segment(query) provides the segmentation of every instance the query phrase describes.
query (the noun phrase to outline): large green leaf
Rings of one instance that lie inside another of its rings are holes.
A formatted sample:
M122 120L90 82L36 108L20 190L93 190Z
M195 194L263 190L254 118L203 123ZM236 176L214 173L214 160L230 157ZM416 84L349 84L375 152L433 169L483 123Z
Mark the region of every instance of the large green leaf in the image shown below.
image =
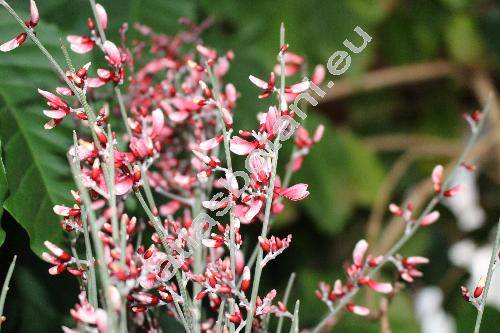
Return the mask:
M325 126L325 133L321 142L314 146L304 162L304 166L297 178L309 184L311 195L303 201L304 205L313 218L318 227L323 231L333 234L340 231L352 209L356 205L366 205L371 203L374 199L383 176L383 168L374 154L362 145L352 132L344 131L336 131L328 124L328 120L311 113L307 118L306 127L313 130L322 122Z
M43 125L48 119L41 113L45 103L36 91L37 87L47 90L53 90L58 82L47 61L29 41L24 46L8 53L0 55L0 128L0 132L4 151L3 160L8 178L8 194L2 205L29 234L31 248L39 255L43 249L43 241L47 239L58 241L63 235L56 216L52 211L53 204L67 202L67 194L71 186L70 177L65 155L70 143L71 134L68 128L60 127L51 131L44 130ZM54 26L41 24L37 34L52 53L58 54L58 37L62 35ZM12 20L3 10L0 14L0 29L3 39L20 31Z

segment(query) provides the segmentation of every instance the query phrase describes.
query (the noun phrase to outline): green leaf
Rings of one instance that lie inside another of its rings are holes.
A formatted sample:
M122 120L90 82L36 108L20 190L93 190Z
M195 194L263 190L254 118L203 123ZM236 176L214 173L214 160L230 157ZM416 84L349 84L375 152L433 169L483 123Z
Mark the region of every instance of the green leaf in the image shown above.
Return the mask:
M44 130L43 125L48 119L42 114L44 100L37 94L36 87L46 90L54 90L58 83L57 78L46 60L34 45L27 41L24 46L8 53L0 55L0 77L9 79L0 81L0 134L3 143L5 170L9 176L8 193L3 206L28 233L32 250L39 255L43 250L43 240L59 241L62 237L62 230L59 225L57 216L52 211L53 205L67 202L68 194L71 187L71 179L65 155L70 144L71 132L63 125L51 131ZM51 53L60 55L58 38L62 33L52 26L45 23L40 25L38 34ZM17 29L13 21L3 10L0 14L0 31L13 35Z
M2 142L0 139L0 222L3 212L3 203L7 195L8 191L8 186L6 174L5 169L2 158ZM0 228L0 246L2 245L4 241L6 236L4 231Z
M321 123L325 125L325 133L321 142L314 147L304 161L303 168L295 178L310 184L310 196L303 201L304 206L312 216L318 228L331 234L339 232L345 223L349 214L356 205L369 205L374 200L383 177L383 168L375 155L363 146L353 133L346 131L336 131L328 124L328 120L322 118L315 114L311 114L307 116L306 127L312 131Z

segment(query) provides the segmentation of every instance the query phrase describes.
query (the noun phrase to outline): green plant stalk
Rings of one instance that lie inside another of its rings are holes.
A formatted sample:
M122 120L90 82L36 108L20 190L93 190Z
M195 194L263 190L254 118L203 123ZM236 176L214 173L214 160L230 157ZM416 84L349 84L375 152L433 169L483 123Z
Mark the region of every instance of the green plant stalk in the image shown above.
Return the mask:
M120 87L115 85L114 92L119 105L119 109L128 135L132 138L132 132L128 120L127 114ZM98 17L97 12L95 0L89 0L90 4L94 17L95 24L97 25L98 31L102 44L106 43L106 35L101 23Z
M274 140L274 150L272 158L272 164L270 181L266 193L266 204L263 224L261 232L261 237L266 237L267 232L270 220L270 216L276 178L278 155L279 157L280 142L280 131ZM257 252L257 259L254 273L250 304L250 308L247 314L245 329L245 333L250 333L252 329L252 323L255 311L255 306L263 267L261 265L263 258L263 250L259 245ZM279 98L280 104L284 95L285 81L285 64L284 55L280 51L281 75ZM280 31L280 49L284 45L285 35L285 31L282 23Z
M1 321L3 317L3 311L8 291L9 291L9 285L15 266L17 258L17 255L15 255L9 267L2 289L0 296L0 330L1 332L2 326Z
M492 254L490 260L484 290L480 302L474 330L474 333L479 333L485 306L488 292L490 287L493 274L495 270L498 259L498 255L500 248L499 249L500 241L500 217L497 223L497 231L494 245L492 250Z
M293 273L291 274L286 287L284 296L282 301L285 306L287 306L288 300L296 275L297 274ZM284 317L280 316L282 317L279 317L278 324L277 328L276 333L281 333Z
M292 321L290 328L290 333L298 333L299 331L299 316L300 300L297 300L295 305L293 318Z
M81 213L82 219L84 240L86 256L87 261L89 269L89 274L87 290L90 304L95 308L99 307L98 306L97 289L97 284L95 270L95 266L94 257L92 253L92 248L90 240L89 233L87 218L87 213L84 206ZM75 150L75 157L77 160L78 153L78 149L76 132L73 130L73 139ZM71 167L74 163L76 172L81 172L78 160L73 162L69 156L69 162Z
M83 204L87 209L87 217L89 218L91 235L96 253L97 260L97 264L100 268L99 271L99 275L104 291L104 295L107 295L110 287L109 276L105 262L105 256L102 242L98 236L99 231L97 227L98 222L92 209L92 202L88 192L81 182L81 173L80 162L78 158L78 154L75 154L75 159L70 162L71 170L73 174L74 180L79 190ZM106 297L105 297L103 301L109 319L108 324L108 328L114 329L117 328L116 317L113 307L108 303ZM73 135L75 147L76 147L77 143L76 131ZM88 228L85 236L88 237Z
M95 308L98 308L97 288L94 257L92 253L92 249L90 240L89 233L87 218L85 210L83 208L82 213L82 219L84 239L86 257L89 267L88 289L89 299L90 304Z
M143 186L147 201L151 210L155 210L156 207L154 198L151 189L149 182L149 179L147 174L147 170L144 165L141 165L141 178Z
M111 219L112 229L112 236L115 244L120 244L118 219L117 212L116 194L115 189L115 177L114 146L114 142L110 125L108 123L108 131L107 135L108 139L107 145L108 163L108 174L109 174L107 183L108 187L109 199L109 207L112 213ZM121 256L124 256L124 253L121 253Z
M134 189L134 192L144 210L151 221L155 230L158 235L163 246L167 254L172 262L175 260L172 255L172 252L166 241L164 229L159 220L152 212L149 208L141 193L139 189ZM193 332L193 320L192 316L193 312L192 302L190 298L184 285L182 277L178 269L174 268L176 271L175 275L177 282L179 286L180 292L184 300L183 307L184 312L189 320L183 320L184 327L187 332Z
M203 248L201 244L197 244L197 245L194 249L194 274L203 274L204 265ZM195 328L195 332L199 332L201 319L202 315L202 301L194 301L195 311L196 309ZM198 216L201 211L201 189L197 187L195 194L196 199L193 208L193 216ZM201 284L197 283L193 283L193 298L201 291Z
M213 88L214 97L216 101L218 109L217 116L218 122L223 134L223 139L224 149L228 171L233 172L231 154L230 150L229 135L223 118L222 105L222 101L220 95L220 89L218 81L209 65L207 65L207 72ZM230 255L231 271L234 279L236 279L236 269L235 258L236 254L234 218L234 214L233 205L231 205L230 212L230 226L229 239L230 245L229 247L230 251Z
M436 205L441 201L441 194L437 194L432 198L419 216L410 232L404 234L391 248L384 256L380 264L376 267L369 271L365 268L359 276L366 276L371 277L381 269L388 261L394 255L409 241L420 228L423 218L433 210ZM446 190L452 177L465 161L467 156L475 145L481 133L491 108L492 97L490 97L481 114L481 119L475 130L472 133L464 149L452 168L452 170L443 183L442 188ZM311 331L311 333L319 333L321 330L328 322L332 318L357 294L360 289L357 285L346 294L337 304Z
M221 333L222 327L222 323L224 319L224 313L225 303L226 301L224 297L219 307L218 316L216 324L216 333Z

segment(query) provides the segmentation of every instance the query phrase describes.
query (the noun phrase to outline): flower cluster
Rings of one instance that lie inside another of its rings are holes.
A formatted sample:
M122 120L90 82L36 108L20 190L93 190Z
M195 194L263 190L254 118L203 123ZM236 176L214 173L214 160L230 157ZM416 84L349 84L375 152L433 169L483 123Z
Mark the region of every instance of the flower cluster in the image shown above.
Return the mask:
M121 332L132 331L159 332L158 309L163 308L189 332L267 332L271 316L292 319L292 328L298 321L296 308L293 315L287 310L286 300L278 301L276 289L260 295L259 287L261 274L266 265L292 246L292 234L282 238L269 234L273 221L284 209L283 200L300 201L310 194L306 183L289 184L292 174L300 169L305 157L322 138L325 127L320 125L311 133L301 125L289 104L310 88L322 83L326 72L322 65L316 66L309 80L296 80L297 75L305 74L305 58L289 51L282 32L277 55L278 63L266 82L250 74L249 79L259 90L258 98L277 101L257 115L256 128L234 132L233 115L237 108L238 90L224 79L235 56L231 51L221 53L204 44L200 35L210 24L210 19L198 25L183 18L184 31L172 36L157 33L145 25L134 25L141 38L128 43L126 23L120 30L121 42L116 44L106 39L109 16L102 5L89 1L96 18L88 20L89 36L67 36L71 50L79 54L93 52L107 63L107 67L95 69L87 62L76 71L68 54L65 71L42 46L65 84L53 92L38 89L50 109L42 111L49 119L44 128L49 129L72 117L83 131L74 134L74 143L68 154L77 189L72 191L73 204L53 207L70 239L70 252L48 241L42 258L50 264L49 273L53 275L68 272L80 280L79 302L70 312L77 328L64 328L65 332ZM417 266L428 262L427 258L417 256L403 257L397 254L400 248L416 231L437 221L440 212L433 210L439 199L456 196L463 188L461 184L450 187L443 177L443 166L437 165L431 175L435 197L419 217L414 217L412 204L390 205L388 210L405 221L406 231L402 239L387 254L376 256L368 253L368 244L364 239L357 243L352 254L352 262L345 267L346 281L338 279L331 285L321 282L315 294L329 307L330 313L312 332L318 332L341 308L364 317L370 315L370 308L352 303L353 296L364 286L378 293L394 295L399 280L410 283L422 275ZM2 52L12 51L29 37L41 45L34 33L40 17L35 2L30 0L31 16L20 35L0 46ZM395 266L398 275L390 282L380 282L373 277L387 261ZM294 148L282 173L277 163L282 145L291 137ZM466 118L475 134L482 126L482 114L474 113ZM126 133L112 130L110 120L120 113ZM261 227L260 237L253 239L244 234L248 223ZM233 158L245 157L245 171L233 170ZM483 279L474 291L474 299L481 296L485 285ZM127 198L136 197L141 209L136 210ZM242 250L254 246L253 255L247 258ZM6 2L0 1L1 5L18 17ZM475 168L461 161L460 165L472 172ZM471 300L469 292L464 288L464 298ZM286 85L290 77L295 83Z
M122 26L120 46L106 39L108 15L103 5L91 3L96 17L88 20L89 36L67 36L71 50L80 54L92 52L104 59L109 67L95 69L87 62L76 71L68 58L67 70L61 69L65 85L55 88L55 93L38 89L50 109L42 111L49 119L44 128L51 129L70 117L89 130L91 138L76 137L68 152L77 187L71 205L56 205L53 210L61 219L61 225L71 240L71 254L47 240L43 259L52 265L49 274L71 273L81 281L80 302L70 312L77 326L75 330L64 327L65 332L90 331L111 332L124 323L149 332L157 332L158 322L149 318L162 306L190 332L200 331L214 332L217 325L226 331L231 325L237 325L236 330L266 330L268 315L292 318L284 303L277 301L277 290L272 290L263 296L257 295L258 281L251 280L254 259L246 259L240 248L246 240L242 233L243 224L262 222L264 232L255 243L255 249L261 249L255 270L260 270L290 246L292 237L281 238L266 235L271 220L284 210L283 198L293 201L303 200L309 193L307 184L288 185L291 173L300 169L303 159L323 134L321 125L311 137L288 110L287 103L310 87L308 80L280 88L276 84L276 75L282 80L303 70L305 62L303 58L288 51L288 44L281 45L277 56L282 66L277 66L267 83L250 75L250 81L263 91L260 98L276 95L278 103L259 115L257 129L240 131L233 136L233 119L238 93L233 84L223 82L235 55L230 51L221 53L203 44L199 34L209 25L205 22L199 25L185 19L181 21L186 30L174 36L161 35L144 25L135 25L141 38L127 46L126 26ZM295 148L283 178L278 175L277 160L281 143L293 136ZM110 120L120 110L127 132L123 136L110 129ZM247 172L232 170L232 154L247 157ZM148 218L128 208L124 200L133 194L137 198ZM10 51L22 44L27 36L26 32L2 46L2 51ZM31 0L31 21L25 25L32 31L39 19L35 3ZM325 70L320 66L315 69L313 84L320 84ZM200 316L204 298L209 300L205 321ZM116 106L107 104L111 94L115 94ZM231 223L220 219L227 212ZM224 149L224 164L219 157ZM96 114L94 104L101 106ZM86 252L80 252L82 243Z

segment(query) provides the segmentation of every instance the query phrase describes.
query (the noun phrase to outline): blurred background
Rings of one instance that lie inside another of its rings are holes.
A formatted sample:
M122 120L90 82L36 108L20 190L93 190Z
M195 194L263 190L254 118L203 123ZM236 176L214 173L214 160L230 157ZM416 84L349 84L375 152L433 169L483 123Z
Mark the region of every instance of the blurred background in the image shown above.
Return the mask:
M346 49L341 43L347 38L357 45L360 39L352 30L361 26L373 39L364 51L352 57L352 65L343 76L333 78L335 85L317 107L309 108L305 127L312 130L320 123L326 124L326 132L322 142L315 146L294 180L310 184L311 196L299 204L290 205L274 228L277 235L293 234L294 241L289 251L267 267L262 290L284 287L291 272L298 273L291 299L301 298L301 327L313 326L327 309L313 294L319 280L330 282L343 275L342 268L357 240L366 237L375 254L381 253L397 240L403 228L401 221L393 220L387 210L388 203L412 200L418 210L432 197L429 176L434 164L450 165L460 152L469 132L461 114L481 108L490 93L495 93L500 71L500 3L492 0L414 0L247 1L101 0L110 18L108 33L116 40L121 22L141 22L160 32L172 34L182 28L177 22L181 16L199 22L211 15L215 21L203 36L206 43L223 51L231 49L236 54L228 78L241 93L234 122L237 129L254 127L256 113L263 110L267 102L257 100L257 90L247 79L250 74L263 77L272 70L279 43L279 24L283 21L291 51L304 55L311 69L317 64L324 64L333 52ZM64 154L70 143L70 123L48 133L43 130L43 102L36 93L37 87L54 88L57 82L48 64L30 41L22 48L0 56L0 137L8 184L0 177L0 217L0 282L14 254L19 256L6 307L5 332L56 332L64 323L71 323L68 310L77 302L78 284L68 275L52 277L47 274L48 266L37 257L44 239L62 240L58 219L50 210L54 204L67 201L72 186ZM468 193L440 208L442 217L438 223L421 231L403 250L402 255L424 255L432 260L424 268L424 276L389 301L388 324L392 332L472 332L476 313L475 307L463 301L459 290L461 285L472 287L486 271L492 244L492 237L500 211L499 131L500 117L498 102L494 98L486 133L473 152L470 161L478 166L477 172L457 175L468 187ZM37 32L50 51L60 55L59 40L69 34L85 34L90 8L86 0L38 0L42 21ZM482 332L497 332L500 319L500 275L497 271L483 322ZM335 327L334 332L381 332L381 321L369 321L346 313ZM12 19L0 9L0 41L6 41L20 31ZM381 301L375 294L361 293L359 301L378 309ZM27 18L28 0L8 2ZM138 35L131 27L128 35L131 40ZM391 278L389 269L380 273Z

